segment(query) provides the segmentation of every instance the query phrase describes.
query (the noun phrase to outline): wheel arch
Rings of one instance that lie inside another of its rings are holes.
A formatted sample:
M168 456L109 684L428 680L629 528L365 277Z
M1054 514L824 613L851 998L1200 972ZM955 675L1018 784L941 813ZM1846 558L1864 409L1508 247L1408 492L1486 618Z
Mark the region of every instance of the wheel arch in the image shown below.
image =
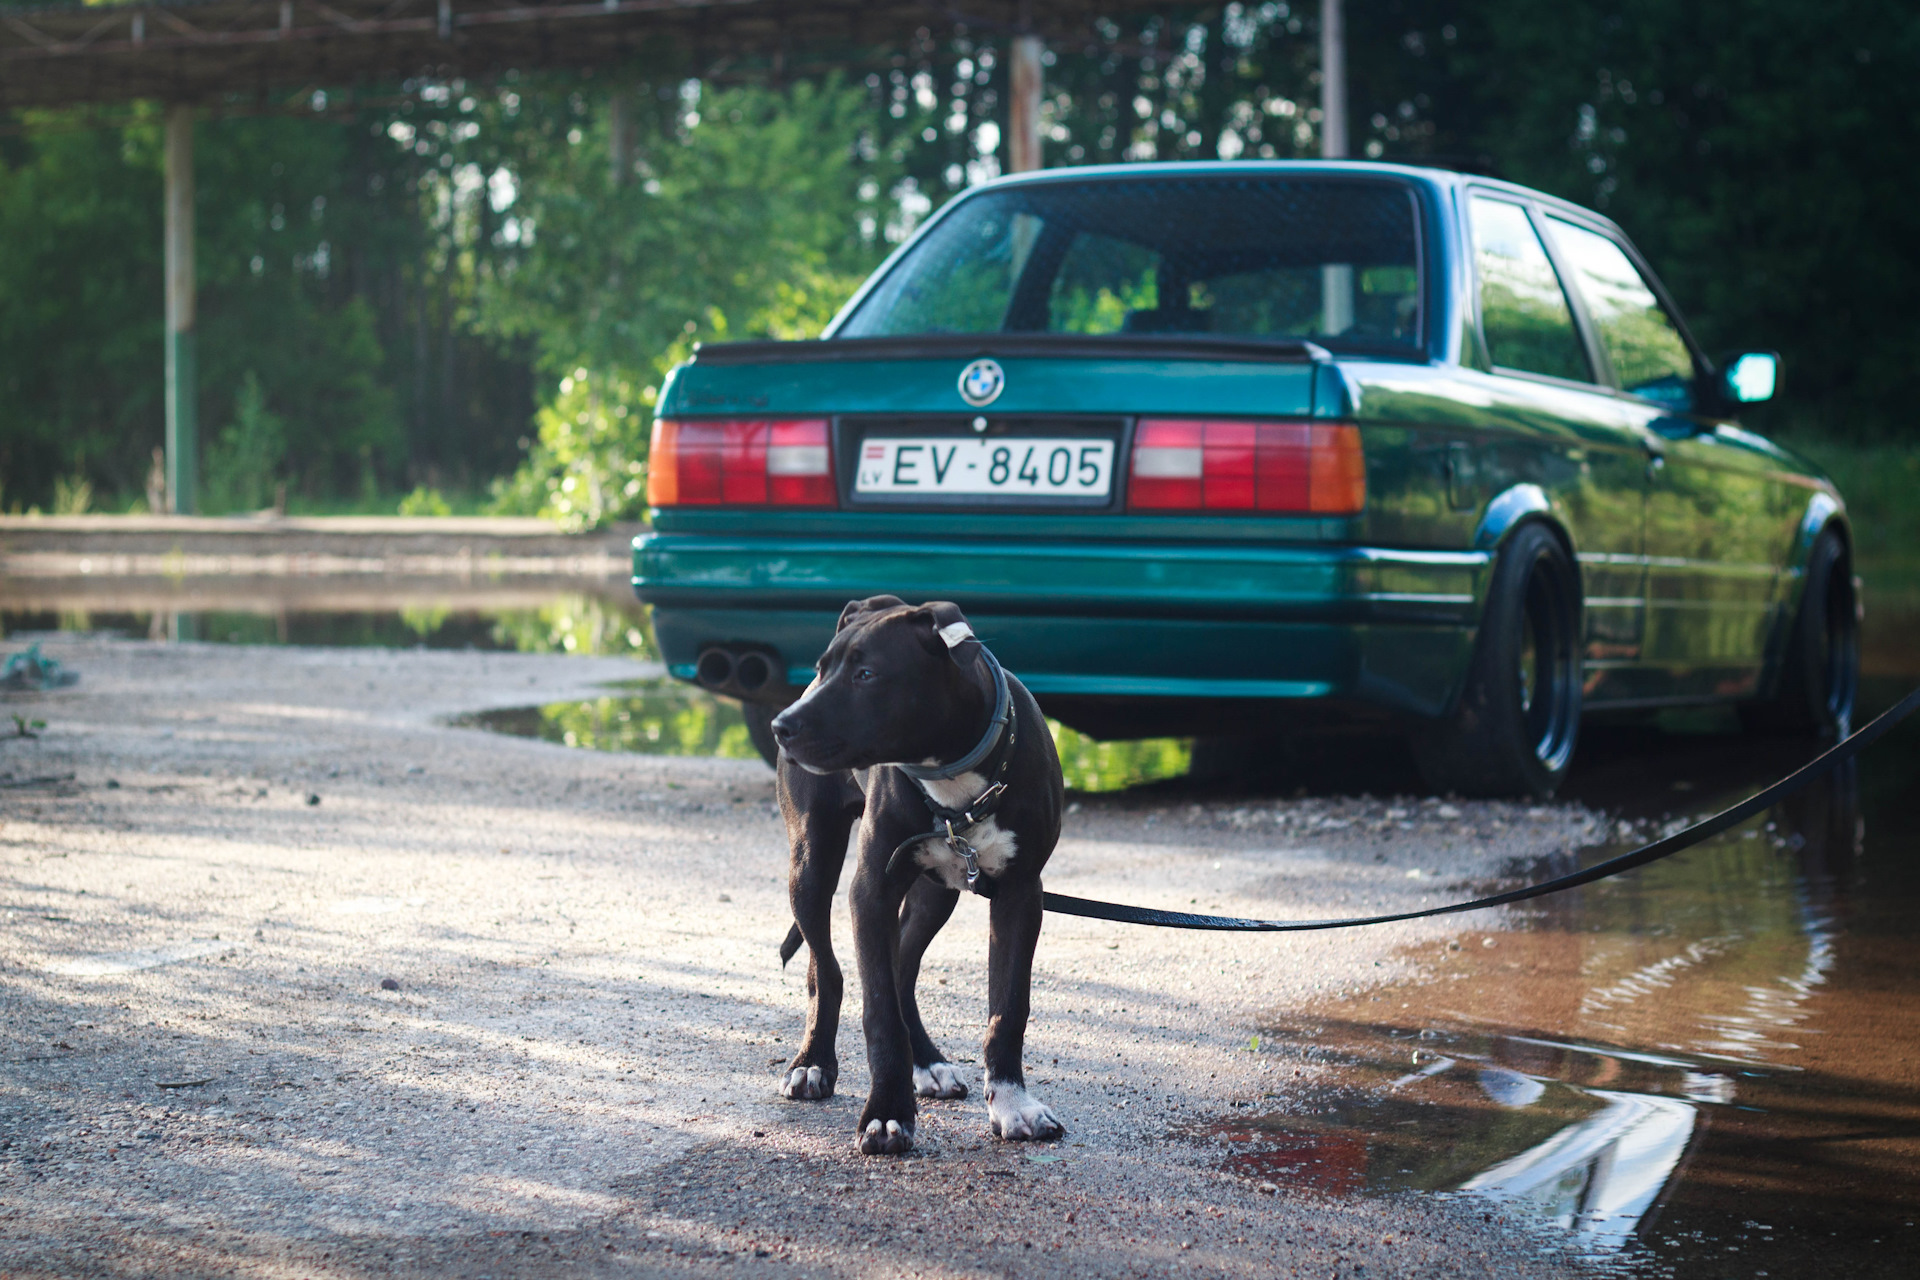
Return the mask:
M1817 539L1830 529L1834 530L1846 545L1850 564L1855 546L1849 516L1844 503L1836 494L1821 488L1810 495L1796 527L1795 536L1786 567L1797 578L1804 570Z
M1475 549L1487 555L1479 582L1471 658L1459 675L1443 716L1414 728L1408 738L1426 781L1437 790L1474 795L1551 795L1564 777L1577 743L1581 706L1584 603L1581 573L1571 532L1539 485L1511 486L1492 501L1476 532ZM1571 591L1565 631L1528 660L1523 647L1537 564L1546 559L1549 546L1561 552L1571 580L1556 583L1553 594Z
M1476 528L1472 549L1487 552L1487 559L1476 584L1473 621L1474 639L1469 652L1477 651L1480 631L1490 606L1494 573L1501 552L1522 529L1538 524L1561 546L1573 574L1576 646L1584 647L1584 579L1572 534L1555 509L1545 489L1536 484L1522 483L1509 486L1489 502ZM1448 691L1443 714L1453 714L1468 678L1470 661L1457 672Z
M1823 535L1832 530L1845 547L1848 574L1855 573L1855 539L1844 501L1835 493L1823 487L1810 495L1795 527L1793 541L1782 568L1787 578L1786 589L1780 593L1765 647L1761 677L1756 686L1756 695L1763 700L1777 695L1792 635L1804 607L1807 569L1813 549ZM1856 609L1862 605L1856 584Z
M1478 595L1476 627L1486 608L1486 587L1491 581L1491 571L1500 551L1520 529L1529 524L1541 524L1559 542L1572 568L1580 614L1584 616L1584 582L1576 546L1571 532L1555 510L1547 492L1538 484L1522 483L1506 488L1489 503L1475 531L1473 547L1489 553L1487 572Z

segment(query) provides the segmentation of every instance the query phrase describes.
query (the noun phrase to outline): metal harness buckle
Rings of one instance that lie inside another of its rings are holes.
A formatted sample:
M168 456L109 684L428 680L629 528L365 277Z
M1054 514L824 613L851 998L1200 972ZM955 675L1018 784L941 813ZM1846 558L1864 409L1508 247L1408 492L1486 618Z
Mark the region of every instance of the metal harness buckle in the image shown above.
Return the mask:
M980 873L977 861L977 852L971 844L962 837L954 832L951 820L945 820L946 835L945 839L949 849L964 860L966 867L966 883L969 890L974 889Z
M972 811L972 807L990 802L1008 789L1005 782L996 782L980 795L973 800L963 815L968 826L976 824L982 820L975 817Z

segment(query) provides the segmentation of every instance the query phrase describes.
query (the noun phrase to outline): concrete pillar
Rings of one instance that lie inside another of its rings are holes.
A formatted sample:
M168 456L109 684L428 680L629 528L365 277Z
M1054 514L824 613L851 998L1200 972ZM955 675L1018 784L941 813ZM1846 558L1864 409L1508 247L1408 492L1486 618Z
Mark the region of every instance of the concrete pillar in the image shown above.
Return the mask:
M196 510L197 446L197 384L194 337L196 309L194 238L193 126L191 107L176 105L169 108L165 126L165 393L166 487L169 510L186 515Z
M1042 60L1043 44L1039 35L1023 34L1013 38L1009 59L1010 101L1007 155L1009 173L1034 171L1042 168L1040 109L1042 97L1043 73Z
M1346 46L1344 26L1343 0L1322 0L1320 42L1322 81L1322 108L1321 153L1325 159L1345 159L1349 154L1347 107Z
M611 186L616 190L627 186L633 174L635 144L631 95L626 89L614 89L608 98L608 142Z
M1321 148L1324 159L1346 159L1349 154L1343 0L1322 0L1321 25L1322 116ZM1354 269L1351 263L1329 263L1322 266L1323 304L1320 331L1327 335L1340 335L1352 327L1354 320Z

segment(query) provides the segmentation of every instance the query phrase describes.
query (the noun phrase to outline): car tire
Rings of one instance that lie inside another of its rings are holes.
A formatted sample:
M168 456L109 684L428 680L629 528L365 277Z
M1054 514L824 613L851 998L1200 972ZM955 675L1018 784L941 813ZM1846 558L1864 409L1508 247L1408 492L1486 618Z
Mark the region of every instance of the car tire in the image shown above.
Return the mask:
M1437 792L1482 797L1550 797L1564 778L1573 757L1581 713L1580 592L1571 557L1552 530L1532 522L1515 531L1499 554L1468 675L1453 713L1413 734L1411 744L1423 779Z
M744 702L741 707L751 743L769 766L777 770L779 749L771 728L772 721L783 708L775 705L759 702Z
M1859 678L1858 601L1847 544L1837 531L1830 529L1821 532L1808 555L1800 607L1787 641L1773 700L1742 707L1742 718L1750 729L1831 738L1843 737L1850 732Z

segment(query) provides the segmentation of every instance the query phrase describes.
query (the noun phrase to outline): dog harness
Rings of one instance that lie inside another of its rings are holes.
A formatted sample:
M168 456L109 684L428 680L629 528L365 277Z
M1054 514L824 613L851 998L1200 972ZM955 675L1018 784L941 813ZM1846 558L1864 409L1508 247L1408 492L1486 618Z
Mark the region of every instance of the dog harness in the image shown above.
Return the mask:
M965 836L993 815L1008 788L1006 780L1017 739L1017 721L1005 672L991 652L982 646L979 652L993 678L995 693L994 711L983 737L965 756L950 764L930 766L903 764L893 765L912 779L936 821L934 830L905 839L888 859L887 874L893 874L908 851L930 840L941 840L964 864L967 890L991 897L990 881L982 881L975 848ZM960 809L942 805L926 790L925 781L951 780L974 770L986 773L989 785Z

